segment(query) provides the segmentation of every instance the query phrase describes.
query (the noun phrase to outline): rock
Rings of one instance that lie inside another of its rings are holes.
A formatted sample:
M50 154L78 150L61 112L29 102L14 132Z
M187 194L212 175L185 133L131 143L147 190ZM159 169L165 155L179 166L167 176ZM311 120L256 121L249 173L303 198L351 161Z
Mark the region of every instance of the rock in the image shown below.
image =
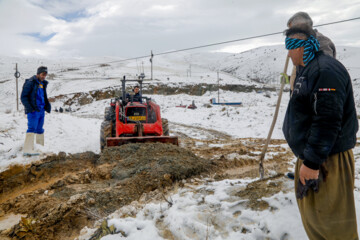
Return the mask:
M66 184L65 183L63 180L60 180L56 182L52 185L51 184L51 189L54 189L62 187Z
M59 158L63 160L64 159L66 158L66 153L64 152L59 152L58 155Z
M164 179L167 181L171 181L171 174L164 174Z
M89 206L90 205L94 205L96 201L95 200L94 198L90 198L88 201Z

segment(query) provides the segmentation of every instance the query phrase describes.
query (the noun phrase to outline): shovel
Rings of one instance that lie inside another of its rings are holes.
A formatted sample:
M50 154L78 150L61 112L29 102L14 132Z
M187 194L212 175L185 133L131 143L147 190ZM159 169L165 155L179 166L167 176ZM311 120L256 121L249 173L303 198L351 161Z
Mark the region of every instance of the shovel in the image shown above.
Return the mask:
M260 156L259 167L260 179L263 179L264 177L264 172L263 161L265 157L266 152L268 147L268 145L271 139L272 134L277 118L280 105L283 91L286 81L285 76L287 72L289 60L290 57L287 55L285 63L284 70L282 74L281 81L281 85L279 94L275 111L273 119L267 138L266 142L263 148L262 152Z

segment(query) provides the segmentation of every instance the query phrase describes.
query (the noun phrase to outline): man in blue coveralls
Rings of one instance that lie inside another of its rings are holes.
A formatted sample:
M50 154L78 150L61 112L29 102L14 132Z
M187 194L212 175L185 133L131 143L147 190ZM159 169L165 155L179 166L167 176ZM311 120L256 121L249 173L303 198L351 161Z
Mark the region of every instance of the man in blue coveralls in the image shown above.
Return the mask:
M47 67L41 65L37 70L37 74L30 78L26 80L23 86L21 97L22 104L24 105L25 110L25 114L27 114L28 122L28 127L25 140L23 151L24 156L29 156L40 155L34 151L34 136L36 136L36 143L44 146L44 131L43 127L45 114L45 111L49 113L51 110L51 106L48 100L47 95L46 88L48 83L45 79L48 72Z

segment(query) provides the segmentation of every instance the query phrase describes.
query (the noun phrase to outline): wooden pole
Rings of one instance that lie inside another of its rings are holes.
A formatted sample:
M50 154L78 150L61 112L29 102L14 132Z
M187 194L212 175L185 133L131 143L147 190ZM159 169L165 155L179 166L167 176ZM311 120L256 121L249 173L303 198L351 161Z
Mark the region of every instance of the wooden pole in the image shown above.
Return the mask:
M220 85L219 84L219 71L217 71L217 75L218 85L218 103L220 103L219 96Z
M281 85L279 94L275 111L273 119L267 138L266 142L263 148L262 152L260 156L259 167L260 179L263 179L264 177L264 172L263 161L265 157L266 152L268 147L268 145L271 139L272 134L277 118L280 105L282 96L283 90L285 83L285 78L283 75L281 78ZM286 59L283 73L287 74L288 65L290 56L287 56Z
M153 80L153 53L151 49L151 56L150 60L151 64L151 80Z
M18 65L16 62L16 71L15 75L16 79L16 99L17 107L17 111L19 111L19 101L18 97L19 99L18 94L18 73L17 75L18 71Z

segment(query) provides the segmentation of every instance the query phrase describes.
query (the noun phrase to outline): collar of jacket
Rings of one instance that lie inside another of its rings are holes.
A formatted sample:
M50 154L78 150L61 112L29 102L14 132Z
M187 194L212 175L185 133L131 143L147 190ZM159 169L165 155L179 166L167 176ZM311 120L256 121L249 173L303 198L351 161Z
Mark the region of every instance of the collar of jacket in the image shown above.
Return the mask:
M299 76L309 75L310 76L315 73L318 72L319 68L320 68L318 60L319 56L324 55L325 55L323 51L319 51L315 53L315 55L314 59L311 60L307 66L301 68L298 73L300 73L296 75Z
M28 80L30 80L34 82L34 83L38 85L39 83L39 81L36 75L35 75ZM45 79L42 83L44 88L48 85L48 81L46 80Z

